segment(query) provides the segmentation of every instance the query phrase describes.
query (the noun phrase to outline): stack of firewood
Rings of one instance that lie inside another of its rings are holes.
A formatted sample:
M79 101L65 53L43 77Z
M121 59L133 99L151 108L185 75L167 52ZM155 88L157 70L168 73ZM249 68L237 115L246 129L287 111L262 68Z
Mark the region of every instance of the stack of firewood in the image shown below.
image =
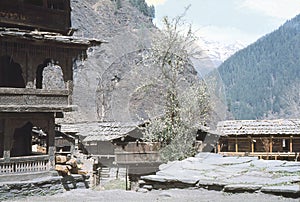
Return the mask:
M76 159L69 156L58 155L55 159L56 161L56 165L55 167L56 171L57 171L63 175L67 175L76 174L86 175L87 173L87 172L81 169L81 164L78 164Z

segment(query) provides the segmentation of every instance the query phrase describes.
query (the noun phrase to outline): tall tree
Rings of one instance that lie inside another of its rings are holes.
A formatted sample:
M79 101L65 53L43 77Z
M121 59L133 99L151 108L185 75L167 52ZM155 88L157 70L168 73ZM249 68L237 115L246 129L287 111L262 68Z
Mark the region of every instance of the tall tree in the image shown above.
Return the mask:
M165 96L162 98L163 112L160 117L157 117L151 120L145 131L145 139L156 142L160 142L162 147L161 154L163 160L173 160L182 159L192 155L196 152L193 146L196 133L200 126L205 124L208 115L211 108L207 87L204 81L201 81L192 65L191 58L201 58L201 51L195 43L197 39L191 29L191 25L187 24L183 19L183 15L170 20L167 17L163 18L163 27L160 34L154 38L151 50L144 55L145 66L149 65L157 67L159 74L151 83L146 85L164 86L160 88L165 93L160 93Z

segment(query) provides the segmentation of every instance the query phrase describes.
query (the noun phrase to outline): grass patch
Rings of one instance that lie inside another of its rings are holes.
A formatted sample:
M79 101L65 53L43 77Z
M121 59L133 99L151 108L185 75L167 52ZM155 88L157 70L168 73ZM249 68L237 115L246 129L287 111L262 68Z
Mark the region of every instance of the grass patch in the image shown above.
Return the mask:
M98 187L94 187L94 190L99 190L97 191L106 190L126 190L126 181L124 180L119 179L115 179L105 183L105 184L97 186Z

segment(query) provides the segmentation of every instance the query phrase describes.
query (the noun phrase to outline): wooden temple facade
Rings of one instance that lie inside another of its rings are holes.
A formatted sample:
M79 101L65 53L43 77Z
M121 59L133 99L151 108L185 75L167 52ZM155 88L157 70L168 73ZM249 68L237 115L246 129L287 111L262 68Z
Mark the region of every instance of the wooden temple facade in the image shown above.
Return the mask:
M72 103L73 79L73 64L76 59L86 59L86 51L88 47L101 44L99 40L84 39L71 36L70 4L70 0L10 0L8 1L0 1L0 175L19 173L26 173L50 170L54 166L55 138L55 118L62 118L64 112L68 112L73 111L75 107ZM48 81L55 80L56 78L54 73L58 68L61 73L61 79L63 84L58 88L45 87L44 78L48 76ZM33 143L38 147L43 149L37 150L33 150ZM45 75L46 68L50 71L49 75ZM33 129L40 132L33 133ZM51 74L51 67L53 71Z
M223 155L256 156L266 159L277 159L300 160L300 120L285 120L282 119L278 120L234 120L219 122L217 128L218 133L221 135L218 142L218 153L225 154Z

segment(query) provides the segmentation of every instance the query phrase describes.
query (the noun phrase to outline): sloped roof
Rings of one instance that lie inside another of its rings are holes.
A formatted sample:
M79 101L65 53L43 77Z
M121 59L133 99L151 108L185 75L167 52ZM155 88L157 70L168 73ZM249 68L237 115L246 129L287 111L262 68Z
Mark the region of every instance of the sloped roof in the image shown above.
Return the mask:
M221 135L269 135L267 134L274 135L300 135L300 120L296 119L279 119L275 120L232 120L219 122L217 126L217 132Z
M8 28L0 27L0 37L7 37L20 39L27 40L32 40L44 42L52 42L65 44L76 45L94 46L99 45L102 43L106 43L106 42L98 40L98 39L85 38L81 38L72 36L65 36L58 33L48 32L33 31L23 30L16 28Z
M137 123L131 123L109 122L105 122L101 123L95 122L94 123L90 123L70 124L62 124L61 131L64 132L74 132L78 134L78 135L82 137L84 142L93 141L109 141L115 139L116 139L127 136L129 133L137 129L139 124Z

